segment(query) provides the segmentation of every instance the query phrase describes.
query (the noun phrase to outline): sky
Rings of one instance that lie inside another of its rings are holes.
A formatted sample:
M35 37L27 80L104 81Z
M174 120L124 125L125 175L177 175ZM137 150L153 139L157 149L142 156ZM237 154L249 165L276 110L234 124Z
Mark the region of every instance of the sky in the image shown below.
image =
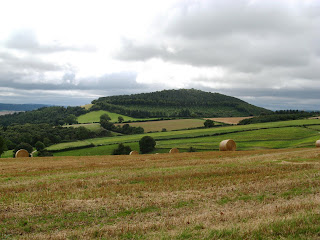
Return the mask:
M0 0L0 103L37 103L70 106L86 104L102 96L129 94L158 91L165 89L193 88L211 92L216 92L236 97L255 105L274 110L287 109L320 110L320 0L133 0Z

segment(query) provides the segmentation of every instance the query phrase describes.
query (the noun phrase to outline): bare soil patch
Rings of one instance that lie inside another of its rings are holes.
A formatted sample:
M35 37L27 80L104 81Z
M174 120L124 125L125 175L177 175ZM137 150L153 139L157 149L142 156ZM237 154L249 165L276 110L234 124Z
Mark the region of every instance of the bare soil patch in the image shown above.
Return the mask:
M235 124L235 125L239 123L241 120L245 119L252 118L252 116L248 117L237 117L221 118L205 118L208 119L213 120L213 121L225 123L230 124Z
M169 120L157 121L141 122L129 123L130 126L136 127L140 127L144 128L145 132L150 132L161 131L165 129L168 131L184 129L192 128L203 127L204 120L200 119L179 119L177 120ZM119 125L124 125L122 124L116 124Z

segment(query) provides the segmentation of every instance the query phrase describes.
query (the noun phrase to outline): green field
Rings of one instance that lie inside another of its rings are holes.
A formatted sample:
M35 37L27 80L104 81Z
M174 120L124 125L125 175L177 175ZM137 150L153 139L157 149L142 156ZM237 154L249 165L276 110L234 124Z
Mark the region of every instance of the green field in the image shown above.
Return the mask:
M164 132L160 132L144 134L88 139L88 140L69 143L63 143L55 145L49 147L48 150L60 150L59 155L72 155L77 156L82 154L83 150L64 151L71 147L84 146L91 144L97 145L111 145L106 149L114 149L120 143L137 143L143 136L148 135L153 137L157 141L156 152L165 152L174 147L180 148L180 150L185 151L190 147L193 147L200 151L218 150L219 142L225 139L233 139L237 142L237 150L269 149L284 148L313 147L316 140L320 139L320 135L317 129L320 125L320 120L296 120L290 121L234 126L218 127L207 129L199 129ZM91 155L100 155L102 147L89 148Z
M126 116L120 114L114 113L107 111L102 110L98 111L93 111L80 116L77 119L78 123L96 123L100 121L100 116L104 114L108 114L110 116L111 120L111 122L118 122L118 118L119 116L123 117L124 121L139 121L150 120L154 120L152 119L144 119L134 118Z
M1 156L1 158L12 158L13 156L13 150L7 150L9 151L5 151Z
M195 138L179 139L179 141L173 140L160 141L157 143L157 147L162 148L170 148L173 146L179 148L183 148L194 147L200 150L202 149L207 150L218 150L220 142L225 139L233 139L237 144L237 149L240 150L260 149L264 148L268 149L273 148L282 148L305 147L314 146L315 141L320 138L320 135L316 132L312 130L299 127L285 127L283 128L267 129L263 129L244 132L227 134L219 136L205 137Z
M90 130L90 131L97 132L98 132L102 129L99 123L88 123L86 124L80 124L66 125L62 126L65 127L73 127L75 128L80 127L84 127Z
M113 145L108 145L93 147L81 149L71 150L62 152L58 152L54 153L54 156L88 156L107 155L111 155L114 149L118 148L118 144L111 144ZM130 146L132 150L140 151L139 150L139 146L138 142L133 142L135 143L129 143L124 145L126 146Z

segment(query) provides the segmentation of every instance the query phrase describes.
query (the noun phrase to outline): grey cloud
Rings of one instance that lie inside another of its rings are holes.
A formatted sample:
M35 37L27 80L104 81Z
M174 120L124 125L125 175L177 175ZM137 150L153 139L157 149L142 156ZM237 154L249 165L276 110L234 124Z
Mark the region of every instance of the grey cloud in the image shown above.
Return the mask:
M55 42L51 44L40 44L34 31L33 31L29 29L20 29L20 30L16 32L5 42L5 46L8 48L13 49L20 50L35 54L43 54L59 52L68 51L95 51L95 47L91 46L73 46L63 45L59 42Z
M87 104L99 96L89 91L83 92L78 92L74 91L71 94L69 90L58 91L40 90L28 90L5 88L0 88L0 102L5 103L37 103L53 105L70 106L77 106Z
M145 88L145 84L140 84L136 82L136 73L130 72L123 72L108 74L103 75L98 77L84 78L77 79L76 72L67 72L59 79L48 81L36 81L32 82L28 81L24 81L22 80L28 77L29 78L35 79L39 78L35 75L33 76L29 73L9 73L0 75L0 79L1 87L5 87L14 89L35 90L92 90L106 92L110 92L122 89L128 89L132 91Z
M196 66L223 66L245 72L251 70L246 65L251 64L255 66L253 71L268 67L283 67L305 65L309 63L310 58L318 47L318 41L314 41L314 37L320 26L317 16L308 14L312 7L303 6L292 8L284 1L257 1L252 5L250 0L228 1L184 1L176 8L163 17L164 22L156 35L148 39L124 40L122 48L116 56L123 60L145 60L153 58L161 58L167 61L190 64ZM242 70L242 62L248 62ZM168 52L168 47L175 50Z
M21 83L15 84L8 81L4 82L0 79L1 84L0 91L0 102L9 103L40 103L65 106L69 105L81 105L90 103L91 101L100 97L114 95L131 94L161 90L162 86L149 85L136 83L134 79L125 79L125 75L133 77L133 73L117 73L115 74L105 75L98 78L92 78L90 83L83 80L77 85L67 81L62 84L33 84Z
M16 57L16 56L7 52L0 52L0 60L2 60L2 62L0 66L0 71L6 71L4 72L15 71L23 71L27 70L40 71L58 71L63 69L63 67L62 66L55 63L51 63L38 58L33 56Z
M144 39L126 39L123 43L123 49L115 56L122 60L133 61L145 61L155 58L163 59L164 61L201 67L222 67L226 73L224 77L215 77L204 79L193 79L193 83L186 87L200 88L248 99L253 103L277 110L283 106L290 108L305 108L320 109L318 103L320 87L320 50L319 46L320 36L320 1L284 1L271 0L265 1L231 0L196 1L188 0L180 3L161 17L161 26L154 35ZM220 86L219 88L209 88L210 84Z
M174 36L178 34L190 38L200 38L205 35L206 36L216 37L220 35L241 34L249 32L254 35L261 36L265 36L274 32L287 35L290 34L297 34L297 29L301 32L305 31L305 26L296 17L294 13L290 11L286 11L287 6L275 1L261 1L251 5L250 1L244 0L232 1L234 0L228 0L224 1L204 1L200 2L190 1L184 1L183 4L175 14L171 23L165 31Z
M163 56L166 52L163 46L157 46L153 43L145 43L147 42L140 43L126 38L122 38L121 45L122 45L122 49L118 52L116 53L116 57L123 60L146 60L150 58L159 57Z
M319 100L319 96L320 86L315 88L312 86L307 86L303 88L294 88L276 89L268 87L263 88L255 87L251 87L221 88L218 89L209 87L198 83L188 85L187 87L200 89L206 91L213 92L217 92L231 96L234 96L252 104L273 110L288 109L311 110L320 111Z

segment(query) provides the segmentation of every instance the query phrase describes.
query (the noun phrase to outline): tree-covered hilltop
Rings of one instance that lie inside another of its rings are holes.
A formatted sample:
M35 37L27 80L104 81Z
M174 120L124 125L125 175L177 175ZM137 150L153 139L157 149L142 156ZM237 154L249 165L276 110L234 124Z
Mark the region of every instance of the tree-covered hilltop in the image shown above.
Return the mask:
M102 109L133 117L214 117L250 116L262 114L260 113L271 113L271 111L263 108L257 107L237 98L224 95L223 94L207 92L193 89L181 89L179 90L166 90L149 93L103 97L96 100L92 101L93 105L91 111Z

